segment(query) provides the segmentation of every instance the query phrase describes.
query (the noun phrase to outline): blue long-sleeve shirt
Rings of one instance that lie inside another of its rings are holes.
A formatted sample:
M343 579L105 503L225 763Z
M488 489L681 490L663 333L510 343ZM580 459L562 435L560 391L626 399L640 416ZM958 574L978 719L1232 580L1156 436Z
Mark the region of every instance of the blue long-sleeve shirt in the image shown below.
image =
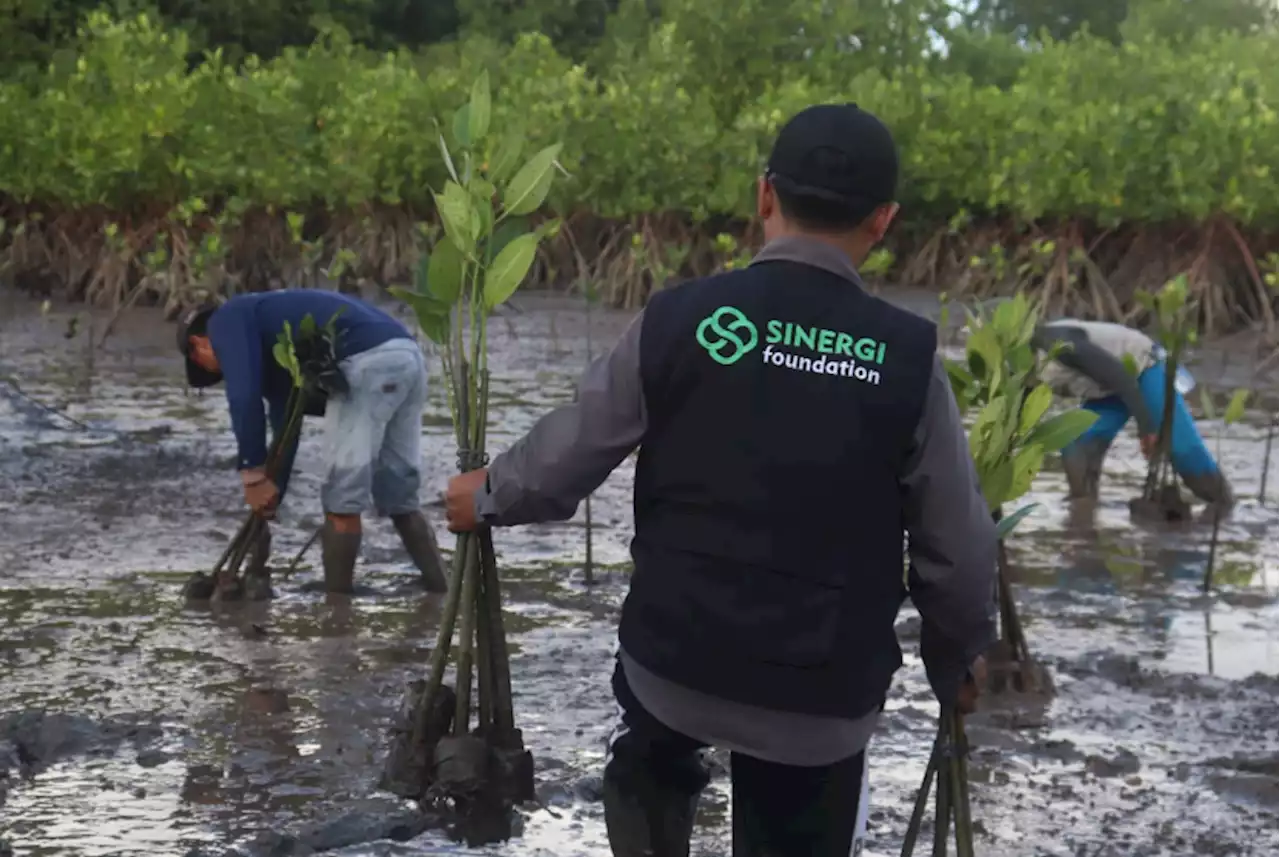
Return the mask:
M319 290L299 289L243 295L231 298L210 316L207 332L224 379L232 426L238 445L238 469L261 467L267 458L265 400L269 408L273 433L283 430L286 404L293 383L287 371L276 363L272 350L287 320L296 334L305 316L310 314L322 329L337 313L335 351L339 361L395 339L413 337L400 322L373 306L343 294ZM289 450L282 464L291 465L293 450ZM281 467L280 478L287 480L289 468Z

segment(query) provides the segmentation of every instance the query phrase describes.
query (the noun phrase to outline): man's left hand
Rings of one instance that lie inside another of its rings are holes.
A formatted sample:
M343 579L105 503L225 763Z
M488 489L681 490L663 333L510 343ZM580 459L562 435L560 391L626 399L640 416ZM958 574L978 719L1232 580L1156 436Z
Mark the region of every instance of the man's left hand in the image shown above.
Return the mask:
M279 498L279 490L275 483L259 470L242 471L242 479L245 501L256 514L268 519L274 517L275 508Z
M450 479L445 494L445 505L448 528L451 532L465 532L475 530L479 524L475 513L476 494L485 489L487 478L487 469L483 468L456 475Z

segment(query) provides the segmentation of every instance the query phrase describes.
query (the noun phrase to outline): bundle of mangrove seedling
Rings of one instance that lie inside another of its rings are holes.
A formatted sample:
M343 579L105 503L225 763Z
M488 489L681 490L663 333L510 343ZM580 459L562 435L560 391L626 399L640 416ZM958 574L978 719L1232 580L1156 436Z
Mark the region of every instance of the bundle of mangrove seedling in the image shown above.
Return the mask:
M904 840L900 857L912 857L922 828L925 810L932 790L935 801L935 810L932 857L947 857L948 841L953 832L956 857L975 857L968 780L968 744L962 715L953 707L946 707L942 712L935 741Z
M309 412L323 412L324 397L331 393L345 392L346 384L337 365L336 352L336 315L322 328L318 328L313 317L308 314L302 320L296 336L287 321L273 348L273 359L290 374L292 383L286 405L283 427L273 435L264 466L264 474L279 485L285 469L292 466L293 453L299 440L303 418ZM187 601L267 600L271 597L270 579L266 566L270 542L267 520L260 512L250 511L237 532L209 573L196 572L183 589Z
M475 845L510 837L513 805L533 797L533 761L514 722L510 671L501 607L501 593L490 529L458 535L449 585L427 677L410 688L402 718L394 730L382 787L416 799L447 816L454 836ZM555 221L530 229L525 219L539 208L550 189L560 145L544 148L518 168L524 137L514 129L498 140L490 140L491 92L485 72L473 85L470 101L454 114L450 127L452 148L441 131L439 145L451 178L435 197L444 232L420 268L414 288L392 290L412 308L423 334L441 350L462 473L484 467L489 388L487 361L487 320L492 311L511 297L529 273L540 241L558 228ZM456 629L455 686L443 683Z

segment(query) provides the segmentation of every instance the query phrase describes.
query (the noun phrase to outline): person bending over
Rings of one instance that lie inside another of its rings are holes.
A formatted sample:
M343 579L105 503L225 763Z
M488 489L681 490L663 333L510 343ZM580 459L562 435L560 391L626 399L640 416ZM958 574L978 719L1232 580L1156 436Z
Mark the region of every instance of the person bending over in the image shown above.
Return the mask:
M1043 352L1060 343L1056 359L1047 365L1042 379L1057 389L1082 400L1081 406L1098 415L1092 426L1060 453L1073 498L1096 499L1105 457L1114 440L1131 417L1136 421L1142 450L1149 457L1154 449L1165 405L1166 369L1163 349L1141 331L1116 323L1083 321L1067 318L1040 325L1033 336L1032 346ZM1171 449L1171 465L1192 492L1203 501L1231 506L1234 496L1227 479L1206 446L1182 394L1191 388L1190 375L1179 371L1178 389L1174 391Z
M331 351L342 378L341 392L329 394L321 409L308 407L309 414L324 414L326 474L321 496L325 516L322 543L325 588L329 592L350 594L362 536L361 517L372 501L378 512L390 516L428 591L443 592L447 587L443 563L432 528L419 508L421 428L427 385L425 362L417 342L402 324L376 307L346 295L322 290L295 289L235 296L219 306L192 310L179 322L178 346L185 359L188 384L198 389L224 382L232 426L238 445L237 463L247 504L257 513L270 518L287 488L297 445L285 451L272 479L263 471L267 456L265 400L273 437L284 431L292 378L273 358L273 347L287 322L296 335L308 314L321 329L333 318L337 335ZM256 545L250 566L262 574L269 551L269 533Z

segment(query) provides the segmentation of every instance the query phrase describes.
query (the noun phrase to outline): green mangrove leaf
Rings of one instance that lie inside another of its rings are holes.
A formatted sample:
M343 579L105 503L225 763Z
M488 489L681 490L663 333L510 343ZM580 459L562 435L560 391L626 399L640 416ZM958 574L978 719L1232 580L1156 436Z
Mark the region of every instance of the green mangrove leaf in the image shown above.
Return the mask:
M1136 358L1131 354L1125 353L1122 358L1122 362L1127 373L1131 376L1135 378L1140 374Z
M986 500L991 511L998 510L1009 494L1013 476L1011 461L1005 460L990 469L979 470L979 480L983 496Z
M1029 392L1023 401L1019 421L1018 436L1023 437L1036 426L1052 404L1053 396L1051 388L1046 384L1041 383Z
M470 104L465 104L454 112L451 123L452 134L455 141L462 149L469 149L473 141L470 132Z
M451 241L441 241L436 244L428 260L425 273L425 290L420 288L419 291L429 295L442 304L449 306L457 301L462 291L465 268L465 261L461 253Z
M562 148L562 144L557 143L543 149L534 155L513 177L507 187L504 197L504 207L507 213L517 215L531 213L541 205L549 191L554 173L554 163Z
M1250 395L1250 391L1243 389L1237 389L1233 394L1231 399L1224 412L1223 418L1224 423L1228 425L1232 424L1238 421L1243 417Z
M502 139L492 157L485 171L492 181L499 182L505 180L516 167L524 146L523 134L517 128L512 128Z
M476 144L483 140L488 133L491 115L491 94L488 70L483 70L473 84L471 93L467 118L468 122L468 136L471 143Z
M557 236L563 221L559 218L550 218L539 225L534 232L539 242Z
M530 233L516 237L508 242L497 255L485 273L484 290L484 301L487 308L492 309L504 303L516 290L527 274L534 260L538 243L536 235Z
M450 330L450 305L441 303L428 294L399 287L391 287L388 291L395 297L409 305L413 310L421 330L431 341L440 344L447 343Z
M486 243L486 249L484 260L486 266L492 263L493 259L515 238L528 232L528 220L524 217L511 217L497 224Z
M1037 444L1024 447L1017 452L1012 460L1010 485L1006 496L1002 498L1002 502L1010 502L1017 499L1027 493L1031 487L1035 477L1043 467L1045 454L1044 448Z
M474 233L475 223L471 197L462 186L454 182L447 182L444 194L433 194L447 236L461 252L465 256L470 257L474 252L476 234Z
M444 163L449 174L454 182L459 182L460 180L457 172L443 133L438 134L438 141Z
M967 350L970 356L970 367L974 366L972 356L977 355L980 359L982 368L973 370L974 376L980 380L987 379L1002 363L1002 350L994 332L990 328L984 326L972 329L967 342Z
M291 371L291 364L290 357L287 345L281 342L276 342L273 347L273 356L278 365L287 371Z
M1097 419L1099 415L1089 410L1076 408L1057 415L1037 425L1025 438L1025 445L1037 444L1042 447L1045 453L1056 453L1081 436Z
M1003 517L996 523L996 531L997 539L1002 540L1009 535L1020 522L1032 511L1040 505L1039 503L1030 503L1020 508L1015 512L1008 516Z
M301 320L299 328L300 335L304 338L314 336L317 331L317 326L314 318L312 314L308 313Z
M1217 414L1212 395L1206 387L1202 386L1199 389L1200 404L1205 418L1209 420L1216 419Z

